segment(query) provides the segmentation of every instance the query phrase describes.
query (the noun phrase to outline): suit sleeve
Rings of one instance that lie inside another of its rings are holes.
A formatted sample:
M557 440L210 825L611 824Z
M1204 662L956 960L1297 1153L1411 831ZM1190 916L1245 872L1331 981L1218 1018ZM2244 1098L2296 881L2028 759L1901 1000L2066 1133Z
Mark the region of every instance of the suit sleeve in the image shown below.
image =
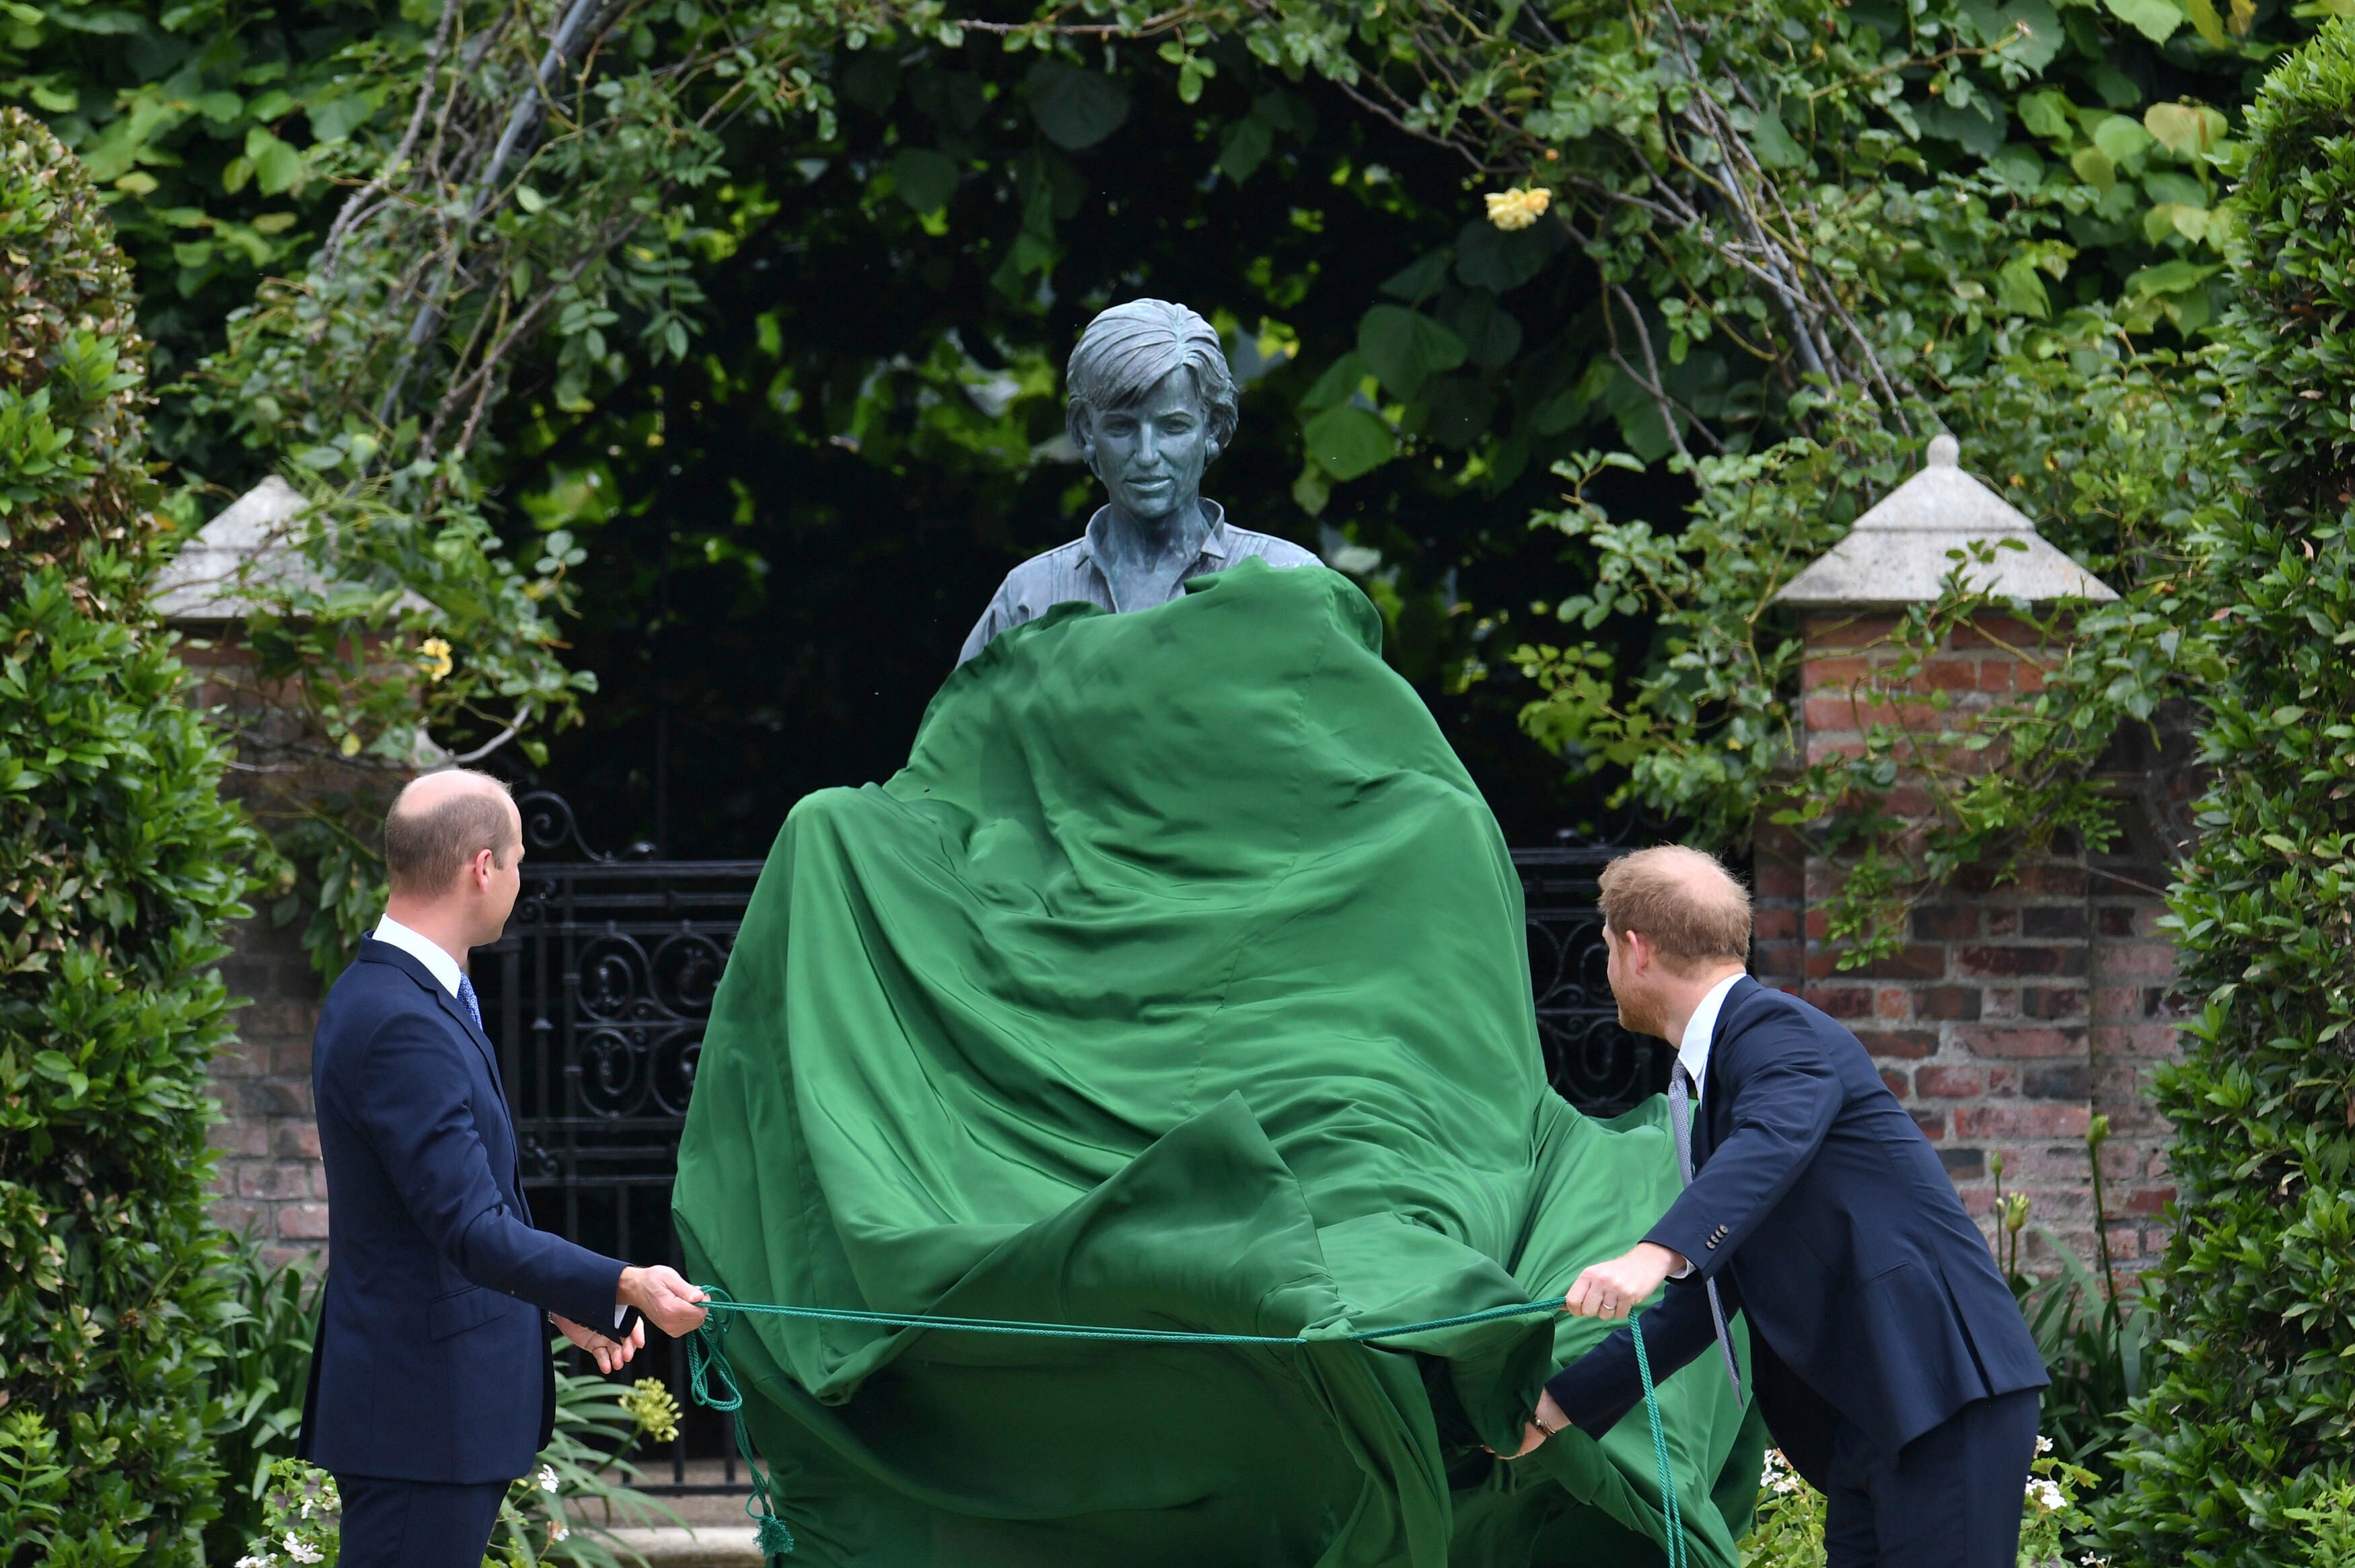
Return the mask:
M1732 1130L1646 1238L1690 1260L1700 1277L1717 1277L1757 1225L1795 1183L1822 1144L1843 1101L1844 1092L1822 1043L1803 1019L1786 1014L1772 1014L1721 1044L1724 1056L1716 1076L1732 1107Z
M1624 1326L1548 1381L1547 1389L1573 1425L1598 1441L1641 1401L1642 1385L1630 1330ZM1698 1277L1668 1285L1662 1301L1639 1315L1645 1333L1646 1358L1656 1386L1713 1345L1715 1337L1705 1289ZM1730 1319L1740 1308L1731 1276L1721 1285L1721 1300Z
M601 1330L613 1320L622 1264L528 1224L510 1207L496 1179L465 1090L471 1075L461 1053L470 1047L430 1017L399 1012L386 1020L369 1044L360 1083L358 1118L406 1208L434 1245L466 1278Z

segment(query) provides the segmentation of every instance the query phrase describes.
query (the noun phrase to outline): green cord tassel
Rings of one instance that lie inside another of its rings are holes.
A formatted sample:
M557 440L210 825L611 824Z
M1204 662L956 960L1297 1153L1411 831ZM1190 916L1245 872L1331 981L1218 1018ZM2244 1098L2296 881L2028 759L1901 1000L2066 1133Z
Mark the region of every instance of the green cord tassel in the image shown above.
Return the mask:
M796 1551L796 1543L788 1528L774 1514L765 1514L760 1517L756 1532L756 1542L765 1560L773 1563Z

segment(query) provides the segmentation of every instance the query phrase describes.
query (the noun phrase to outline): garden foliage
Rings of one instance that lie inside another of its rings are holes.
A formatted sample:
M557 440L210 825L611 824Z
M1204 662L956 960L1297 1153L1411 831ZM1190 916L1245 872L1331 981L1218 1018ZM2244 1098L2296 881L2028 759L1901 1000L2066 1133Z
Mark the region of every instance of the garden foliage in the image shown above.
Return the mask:
M2123 1493L2104 1515L2110 1543L2122 1560L2235 1568L2320 1561L2311 1511L2343 1495L2355 1462L2355 500L2348 463L2355 438L2347 396L2355 361L2355 24L2339 21L2271 78L2250 115L2251 158L2237 197L2248 228L2234 249L2235 302L2222 321L2221 464L2237 476L2236 493L2202 514L2203 617L2222 655L2205 703L2204 752L2214 779L2200 808L2200 845L2171 895L2183 988L2196 1004L2182 1063L2160 1076L2159 1103L2178 1131L2169 1163L2181 1191L2179 1226L2156 1281L2165 1359L2150 1392L2134 1404Z
M86 174L37 120L0 109L0 291L6 294L5 348L0 348L0 520L8 539L0 587L0 1406L19 1472L5 1531L10 1563L193 1564L219 1477L208 1425L207 1378L220 1295L218 1236L205 1219L208 1063L229 1041L228 999L216 969L224 923L240 913L257 840L218 792L225 755L189 696L189 678L140 599L164 530L143 451L144 358L126 267Z
M1842 443L1857 408L1913 444L1940 420L1966 436L1967 458L2083 555L2128 556L2133 529L2081 490L2113 471L2075 441L2063 372L2115 387L2118 427L2169 433L2167 350L2200 342L2220 302L2238 103L2318 7L2161 0L1772 4L1707 0L1637 12L1585 0L1475 16L1440 5L1186 4L972 8L917 0L677 7L666 3L111 8L20 6L0 86L41 106L111 180L147 268L173 278L175 337L242 279L273 277L223 352L172 400L176 449L222 479L279 467L322 503L294 532L350 588L271 619L266 673L301 676L306 760L339 779L342 804L282 817L310 874L314 948L334 968L375 885L362 833L385 778L432 739L453 752L538 748L579 715L586 683L559 638L593 527L661 532L660 567L630 564L613 620L660 627L673 577L690 573L748 616L785 589L757 542L777 446L903 474L911 457L973 495L1026 484L1018 513L1084 503L1057 449L1053 366L1100 292L1172 285L1167 261L1075 273L1092 227L1150 257L1140 226L1112 221L1143 162L1203 187L1182 247L1215 257L1222 325L1260 372L1251 483L1280 531L1321 533L1384 609L1398 662L1435 697L1525 709L1529 731L1631 801L1739 836L1784 751L1773 715L1789 626L1710 577L1773 573L1787 539L1742 525L1805 507L1819 471L1859 457L1819 511L1837 521L1874 498L1911 446ZM873 229L887 273L920 276L959 308L810 352L789 313L697 345L715 276ZM1927 848L1881 879L1887 886L2098 819L2080 785L2116 715L2155 701L2146 681L2125 702L2033 724L1999 743L2041 753L2025 789L1955 780ZM1652 472L1606 476L1594 501L1655 523L1649 537L1560 524L1548 469L1587 447L1625 449ZM680 462L700 413L770 415L753 439ZM1550 199L1519 228L1483 220L1479 189L1511 185ZM1638 587L1602 596L1565 587L1667 567L1668 615ZM866 704L858 691L819 671L810 706ZM1279 180L1288 193L1265 224L1231 217ZM1674 527L1675 502L1699 491L1703 527ZM1887 758L1808 794L1873 785ZM977 543L997 550L1007 510L991 503Z

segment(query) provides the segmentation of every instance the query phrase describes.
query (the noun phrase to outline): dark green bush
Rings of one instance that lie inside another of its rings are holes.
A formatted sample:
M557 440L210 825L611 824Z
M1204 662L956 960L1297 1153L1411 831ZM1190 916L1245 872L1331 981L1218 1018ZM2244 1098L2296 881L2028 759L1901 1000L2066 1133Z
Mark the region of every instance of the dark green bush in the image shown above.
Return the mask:
M2172 895L2185 993L2198 1006L2182 1065L2161 1077L2160 1105L2175 1124L2179 1228L2155 1284L2164 1354L2150 1392L2135 1403L2122 1489L2105 1512L2104 1533L2119 1562L2232 1566L2320 1563L2307 1514L2355 1469L2355 24L2339 20L2271 77L2249 122L2253 155L2237 196L2247 228L2233 254L2236 303L2222 326L2223 459L2240 493L2218 508L2199 540L2212 624L2230 656L2229 673L2207 695L2206 758L2216 772L2201 808L2200 846Z
M142 446L144 345L134 332L130 281L87 175L45 129L15 109L0 109L0 1405L14 1452L63 1473L31 1499L0 1505L6 1563L195 1564L221 1487L207 1390L224 1308L220 1234L206 1220L208 1065L229 1037L228 1000L216 968L225 922L240 914L257 841L218 789L226 756L190 699L191 680L142 602L165 535Z

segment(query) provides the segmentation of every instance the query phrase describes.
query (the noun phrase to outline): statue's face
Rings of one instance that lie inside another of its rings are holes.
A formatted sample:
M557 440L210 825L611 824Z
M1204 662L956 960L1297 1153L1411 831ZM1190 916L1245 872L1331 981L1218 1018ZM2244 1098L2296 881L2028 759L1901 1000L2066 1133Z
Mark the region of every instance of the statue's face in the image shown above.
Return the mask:
M1140 404L1091 414L1085 456L1092 470L1106 484L1114 503L1139 519L1156 521L1171 514L1197 497L1203 474L1218 449L1190 370L1181 366L1162 378Z

